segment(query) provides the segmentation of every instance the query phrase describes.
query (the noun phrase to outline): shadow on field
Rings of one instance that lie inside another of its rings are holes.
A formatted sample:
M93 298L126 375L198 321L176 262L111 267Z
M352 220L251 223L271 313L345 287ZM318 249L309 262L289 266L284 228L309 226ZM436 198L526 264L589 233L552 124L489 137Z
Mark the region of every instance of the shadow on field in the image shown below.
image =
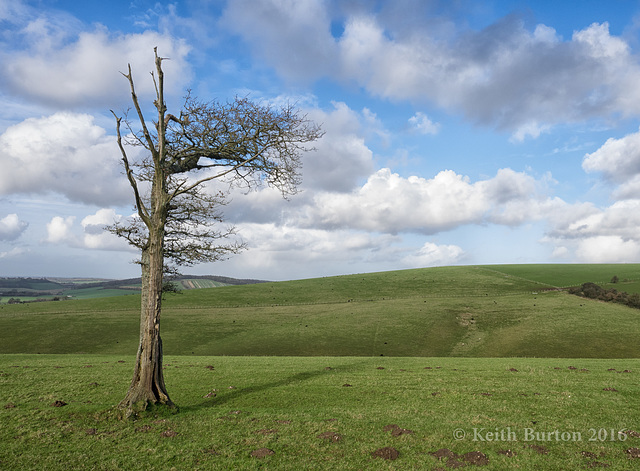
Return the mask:
M367 361L363 361L355 362L337 367L325 367L321 369L297 373L279 380L244 388L233 389L226 393L222 396L209 399L199 404L188 406L180 406L181 411L196 411L205 408L216 407L243 396L297 383L301 383L323 375L334 375L337 373L343 373L347 372L353 367L358 367Z

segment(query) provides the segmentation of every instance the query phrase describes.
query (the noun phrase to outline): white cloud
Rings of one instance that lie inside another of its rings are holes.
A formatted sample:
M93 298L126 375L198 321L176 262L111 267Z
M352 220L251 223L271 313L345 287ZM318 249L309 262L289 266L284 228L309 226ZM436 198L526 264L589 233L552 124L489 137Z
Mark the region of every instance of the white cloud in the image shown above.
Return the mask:
M231 2L228 14L235 32L243 36L261 57L287 79L310 79L325 76L355 82L372 94L393 100L406 100L416 104L435 104L449 111L461 112L471 121L511 132L515 141L538 136L556 124L568 122L582 122L593 118L627 116L640 112L640 65L624 39L611 35L608 23L595 23L575 32L570 39L563 39L549 26L538 24L531 30L515 15L506 16L480 31L445 23L436 26L433 14L408 18L405 10L402 21L393 15L362 13L363 8L337 8L316 1L298 2L293 9L290 3L279 0L252 1ZM331 22L344 27L339 34L335 38L331 33Z
M44 242L52 244L62 244L77 245L77 241L72 231L72 227L76 217L70 216L65 218L58 216L54 216L46 226L47 230L47 236Z
M416 114L409 119L409 123L413 131L423 135L430 134L434 135L438 133L440 129L440 125L431 121L427 115L421 112L417 112Z
M13 213L6 216L0 220L0 241L11 241L16 239L28 228L28 223L20 220L17 214Z
M105 230L105 227L122 220L122 216L117 214L115 210L111 209L100 209L95 214L87 216L80 222L84 232L83 237L83 246L89 249L112 250L130 250L130 247L125 240Z
M127 64L131 63L138 93L143 97L155 96L152 82L147 73L155 70L153 48L157 45L159 56L171 58L163 63L163 69L173 78L167 85L167 93L182 90L192 75L186 59L189 48L183 41L151 31L139 34L117 35L109 34L102 26L91 32L80 32L77 37L68 38L60 28L53 28L45 18L37 18L23 27L24 37L39 38L27 50L5 51L0 57L4 65L0 74L5 89L14 95L23 96L43 103L71 107L93 104L112 106L125 103L129 93L128 82L119 72L127 72Z
M309 209L301 223L307 227L346 228L392 233L411 232L431 234L452 229L462 225L492 222L509 225L519 224L526 220L542 218L541 208L554 203L538 193L538 184L531 176L508 169L501 169L494 178L473 183L467 178L449 170L442 171L430 179L414 176L404 178L388 169L381 169L372 175L362 187L348 194L318 193L314 198L314 207Z
M542 241L556 246L552 254L557 257L570 258L573 253L576 259L583 262L596 263L640 262L640 200L631 200L619 201L604 209L599 209L588 203L576 205L568 205L562 210L549 215L548 220L550 227Z
M235 0L229 2L220 24L243 36L258 51L258 55L269 63L278 65L280 72L290 79L299 80L315 79L319 76L329 73L336 53L336 45L330 31L331 19L326 8L326 3L320 0L305 0L292 2L279 0L254 1L250 0Z
M585 206L582 211L577 210L572 213L566 213L564 220L557 221L555 229L550 235L566 239L591 238L603 236L619 236L625 239L640 239L640 200L626 200L617 202L602 210L597 209L592 206Z
M2 259L6 259L17 258L28 252L26 249L19 247L15 247L10 250L4 252L0 252L0 260Z
M324 274L339 274L397 268L408 249L401 247L402 241L401 237L385 234L373 234L349 229L330 231L313 228L304 228L274 223L244 223L238 225L239 234L248 244L248 250L233 257L232 261L217 263L211 267L217 269L231 266L240 273L252 273L252 277L264 279L293 279Z
M619 139L611 138L606 141L601 147L594 152L585 155L582 165L583 169L587 172L600 172L606 180L623 185L622 192L628 195L630 190L633 190L640 176L640 131L635 133L630 134ZM640 197L636 190L636 197Z
M106 226L111 225L115 222L122 220L122 216L117 214L115 210L102 208L93 214L88 215L81 220L80 227L75 226L76 216L55 216L46 224L47 236L44 242L49 244L64 245L74 248L82 248L92 250L125 251L135 251L125 240L107 231Z
M90 115L60 112L50 116L41 118L31 118L8 128L6 132L0 136L0 165L4 169L0 174L0 194L22 193L27 194L49 194L53 192L66 196L69 200L100 205L112 203L120 204L130 200L128 184L121 174L119 152L114 136L107 136L104 129L94 124L94 119Z
M580 261L588 263L615 263L636 262L640 261L640 241L636 240L626 239L616 235L600 236L587 238L579 241L576 250L576 255Z
M318 189L341 192L350 191L362 178L366 178L373 170L373 153L365 143L363 126L360 120L364 119L370 126L372 118L366 111L362 117L342 102L333 102L334 109L328 112L316 109L309 112L309 118L322 126L325 135L315 143L316 151L304 154L302 159L303 167L303 189Z
M413 254L407 256L402 259L403 265L418 268L422 267L452 265L460 262L466 254L463 249L455 245L440 245L430 242L426 242L418 251Z

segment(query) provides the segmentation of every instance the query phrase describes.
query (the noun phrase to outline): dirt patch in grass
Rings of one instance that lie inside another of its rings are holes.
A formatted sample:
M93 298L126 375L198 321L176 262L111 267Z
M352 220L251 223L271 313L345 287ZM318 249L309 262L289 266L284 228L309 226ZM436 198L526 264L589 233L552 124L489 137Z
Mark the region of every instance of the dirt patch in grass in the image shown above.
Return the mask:
M397 424L389 424L391 425L386 425L383 429L384 433L385 432L391 431L391 435L395 437L402 436L400 435L407 434L411 434L415 433L411 430L399 427Z
M67 403L61 400L55 400L51 405L51 407L62 407L67 405Z
M440 461L446 461L446 467L454 469L464 467L470 465L481 466L485 466L489 464L489 458L483 453L479 451L474 451L459 455L448 449L444 448L430 454Z
M593 461L587 465L587 468L606 468L610 466L609 464L603 462Z
M630 458L640 458L640 448L634 447L630 448L629 448L624 452L628 454Z
M373 457L378 458L389 460L396 460L399 456L399 451L392 447L384 447L378 449L371 453Z
M462 457L463 461L472 465L481 466L488 465L489 461L488 457L483 453L479 451L474 451L466 453Z
M251 452L251 456L257 458L264 458L271 455L273 455L276 453L272 450L267 448L261 448Z
M529 449L530 448L537 452L538 454L547 455L549 452L547 448L543 446L539 445L529 445Z

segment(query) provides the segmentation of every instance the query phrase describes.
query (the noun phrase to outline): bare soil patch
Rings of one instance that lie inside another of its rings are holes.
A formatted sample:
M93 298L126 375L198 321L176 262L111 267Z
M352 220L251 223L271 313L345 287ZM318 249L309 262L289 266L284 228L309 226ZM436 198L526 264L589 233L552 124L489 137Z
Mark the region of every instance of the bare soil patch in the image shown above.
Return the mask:
M640 458L640 448L634 447L630 448L629 448L624 452L628 454L630 458Z
M399 451L392 447L384 447L378 449L371 453L373 457L378 458L389 460L396 460L399 456Z
M271 455L273 455L276 453L272 450L267 448L260 448L251 452L251 456L257 458L264 458Z
M535 451L539 454L541 454L545 455L549 453L548 449L546 447L539 445L529 445L529 448L533 449Z
M440 461L446 460L446 467L454 469L464 467L469 465L480 466L485 466L489 464L489 458L484 453L477 451L468 452L462 455L459 455L448 449L444 448L432 453L431 454ZM506 450L510 452L512 450Z

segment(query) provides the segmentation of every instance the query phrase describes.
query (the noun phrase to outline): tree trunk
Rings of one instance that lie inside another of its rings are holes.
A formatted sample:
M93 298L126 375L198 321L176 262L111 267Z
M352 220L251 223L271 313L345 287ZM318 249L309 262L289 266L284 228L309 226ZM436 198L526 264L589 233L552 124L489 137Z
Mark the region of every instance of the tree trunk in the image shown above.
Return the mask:
M140 340L132 382L126 395L118 407L126 417L135 416L153 406L164 405L176 409L167 392L164 381L162 364L163 354L159 327L162 298L163 274L163 225L159 230L149 232L149 244L142 252L141 264L142 280Z

